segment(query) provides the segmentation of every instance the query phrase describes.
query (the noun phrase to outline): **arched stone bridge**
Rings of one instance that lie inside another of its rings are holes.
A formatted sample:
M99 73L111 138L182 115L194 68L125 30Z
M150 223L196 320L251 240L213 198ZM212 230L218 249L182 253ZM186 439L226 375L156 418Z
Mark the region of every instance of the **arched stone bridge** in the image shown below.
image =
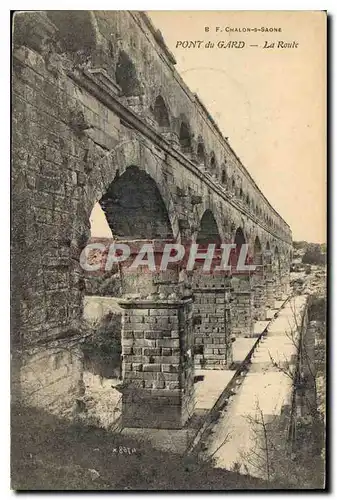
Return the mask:
M193 365L219 369L229 366L232 359L232 334L251 336L253 320L262 319L274 300L288 291L289 265L292 241L290 228L261 192L196 94L190 91L174 68L175 62L161 35L144 13L128 12L49 11L17 13L14 20L13 85L13 344L25 353L20 363L29 364L27 351L46 349L57 340L68 342L78 332L83 310L84 281L79 263L79 254L90 237L89 217L96 202L100 203L115 238L128 241L159 240L248 243L261 273L238 278L195 275L190 279L178 270L169 277L148 277L147 289L142 280L132 282L133 297L120 301L124 311L122 339L124 389L123 414L125 425L171 427L181 427L193 412Z

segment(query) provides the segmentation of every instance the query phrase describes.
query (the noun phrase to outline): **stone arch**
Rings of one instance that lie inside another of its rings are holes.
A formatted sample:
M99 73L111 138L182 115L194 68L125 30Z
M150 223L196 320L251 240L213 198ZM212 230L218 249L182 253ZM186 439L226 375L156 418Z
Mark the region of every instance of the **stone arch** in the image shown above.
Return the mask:
M141 87L140 82L137 76L136 66L128 55L123 49L119 53L115 74L116 83L120 86L125 97L135 96L139 96L141 93Z
M131 165L121 176L117 176L110 184L107 191L99 201L112 233L116 236L123 239L162 239L173 238L173 233L166 207L154 180L144 170L140 170L137 166Z
M182 151L186 154L191 152L191 136L190 127L187 121L183 120L180 125L179 134L179 140Z
M205 165L206 161L206 157L205 150L203 143L200 141L198 142L197 151L197 159L199 164L204 165Z
M247 238L241 226L236 226L235 232L233 238L233 242L235 245L235 247L232 252L232 259L234 256L234 266L239 257L241 250L242 245L247 243Z
M227 174L226 165L224 164L222 164L221 169L221 183L225 185L227 184L228 177Z
M232 178L231 184L231 188L234 194L236 194L236 184L234 176Z
M203 214L200 223L199 228L196 239L196 243L201 244L205 244L214 243L218 246L222 245L221 244L221 238L218 226L212 211L208 208Z
M86 206L82 208L86 211L88 220L93 206L95 202L100 200L108 190L111 183L116 177L122 176L129 166L133 165L136 166L150 176L155 183L165 204L173 232L174 238L179 238L180 233L176 208L176 204L173 199L168 185L164 180L162 176L162 169L158 168L157 159L149 149L137 139L123 142L117 145L116 148L100 161L97 161L88 179L88 196Z
M80 51L88 54L93 52L97 48L99 35L94 14L90 11L85 11L80 10L76 11L46 11L48 17L58 29L58 36L62 47L68 52L75 52Z
M155 100L153 107L153 114L155 119L157 123L160 127L170 127L170 123L168 109L162 96L158 95Z
M243 230L241 227L241 226L236 229L233 240L234 244L235 244L239 247L246 243L247 240Z
M266 243L265 247L264 258L265 264L270 265L272 264L272 255L271 248L269 240L267 240Z
M212 202L212 199L205 197L202 204L199 205L196 212L196 227L193 233L193 239L196 240L198 233L198 228L200 228L202 218L206 212L210 212L215 221L221 240L224 241L228 239L228 235L226 233L226 225L230 219L230 216L222 210L222 206Z
M217 168L217 163L216 159L215 154L213 151L210 156L210 160L209 164L210 168L210 172L213 174L216 174Z

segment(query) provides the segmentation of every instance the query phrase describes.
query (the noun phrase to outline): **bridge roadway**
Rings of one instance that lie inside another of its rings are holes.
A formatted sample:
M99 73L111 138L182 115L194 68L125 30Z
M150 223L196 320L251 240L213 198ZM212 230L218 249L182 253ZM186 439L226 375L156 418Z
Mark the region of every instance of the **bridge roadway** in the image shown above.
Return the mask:
M228 469L239 468L240 472L260 477L265 477L265 471L262 466L261 462L263 458L257 459L257 454L261 455L264 444L254 431L253 427L261 423L261 411L265 422L269 422L280 415L283 409L290 406L292 391L292 381L288 371L288 365L293 366L296 354L296 343L293 338L296 325L300 325L306 301L306 295L301 295L290 299L279 312L275 320L270 323L267 334L262 339L253 353L248 371L239 383L225 408L220 414L220 418L215 422L203 443L204 457L213 457L216 467ZM274 362L278 365L276 368Z

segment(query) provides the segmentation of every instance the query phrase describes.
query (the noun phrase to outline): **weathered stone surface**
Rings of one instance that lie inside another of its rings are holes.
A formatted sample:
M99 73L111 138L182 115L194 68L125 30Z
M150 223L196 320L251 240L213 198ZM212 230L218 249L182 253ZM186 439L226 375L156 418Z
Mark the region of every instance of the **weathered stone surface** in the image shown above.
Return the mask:
M194 344L195 364L196 368L214 368L214 364L221 364L222 369L228 368L232 362L231 323L230 290L230 279L223 276L212 275L204 276L198 272L193 275L194 305L194 329L195 333ZM223 345L225 349L219 349L219 344Z
M237 294L242 312L241 321L250 323L250 314L262 314L264 299L269 307L287 290L291 239L291 229L265 198L200 101L186 86L176 72L173 58L164 43L159 44L154 31L144 13L121 11L88 12L84 11L17 12L14 17L13 58L13 141L12 145L13 239L13 335L21 345L30 347L42 341L47 343L58 337L71 337L83 314L83 299L85 291L79 257L90 236L90 215L95 202L100 202L113 233L119 240L184 241L232 242L239 227L246 242L253 248L257 236L261 244L261 253L268 253L261 292L254 288L254 298ZM163 420L171 425L183 425L193 408L193 344L204 346L210 365L226 366L232 357L229 339L237 320L235 302L229 304L222 287L223 283L206 293L194 287L196 304L193 313L202 320L192 327L192 306L187 304L179 307L169 302L190 296L189 282L174 271L166 282L159 272L156 280L141 271L138 275L124 273L124 294L137 294L142 301L150 297L149 305L126 307L123 328L125 379L137 385L137 389L166 390L179 381L178 391L184 391L181 405ZM179 379L150 378L157 373L138 369L152 364L161 366L158 375L179 375ZM157 308L150 299L155 296L168 299L165 306ZM134 418L138 425L151 411L141 410ZM238 185L251 202L241 196ZM208 233L202 225L207 218ZM193 343L192 329L196 336Z

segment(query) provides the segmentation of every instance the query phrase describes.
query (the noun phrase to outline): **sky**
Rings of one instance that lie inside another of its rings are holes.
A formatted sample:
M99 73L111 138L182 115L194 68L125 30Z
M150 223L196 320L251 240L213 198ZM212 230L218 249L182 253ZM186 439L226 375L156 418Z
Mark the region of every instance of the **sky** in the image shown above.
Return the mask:
M321 243L326 241L326 55L325 14L321 12L253 11L150 11L149 15L156 27L160 29L167 45L177 60L176 68L190 89L198 94L237 154L268 200L291 227L294 240L304 240ZM216 26L223 29L228 26L237 28L252 27L266 27L281 28L282 32L229 33L225 31L216 32ZM211 40L215 44L214 48L189 48L175 47L178 41ZM217 49L217 41L243 40L246 45L241 49ZM296 48L277 48L279 41L298 44ZM205 33L206 25L211 30ZM267 44L271 48L263 48Z

